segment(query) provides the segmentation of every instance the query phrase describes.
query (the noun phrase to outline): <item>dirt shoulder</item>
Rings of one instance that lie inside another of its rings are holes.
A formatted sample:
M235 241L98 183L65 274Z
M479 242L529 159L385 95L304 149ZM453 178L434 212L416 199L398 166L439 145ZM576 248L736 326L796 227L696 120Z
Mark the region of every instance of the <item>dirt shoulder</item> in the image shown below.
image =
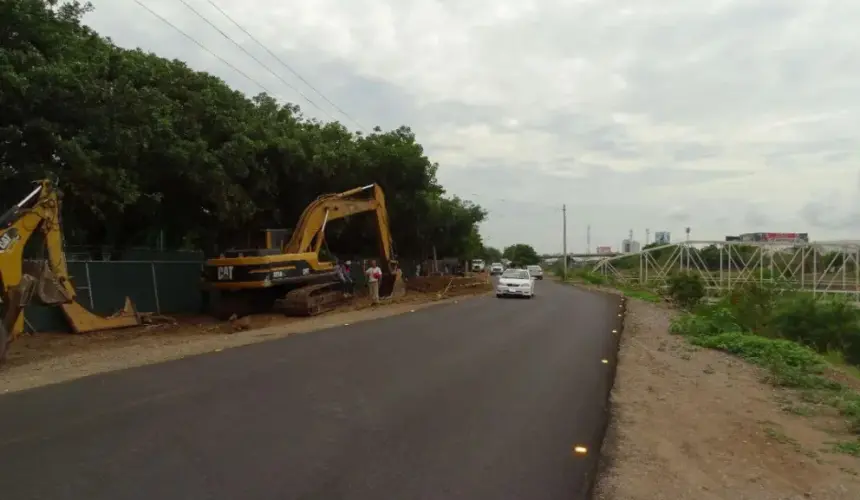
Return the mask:
M43 333L25 336L13 342L6 365L0 368L0 393L13 392L66 381L94 374L176 359L328 328L407 313L435 305L456 302L486 293L478 289L442 299L436 294L411 293L393 302L371 307L369 300L360 300L353 306L310 318L292 318L277 314L254 315L244 318L238 322L220 322L206 316L177 318L176 325L155 325L80 335Z
M603 500L704 500L860 499L860 459L833 451L833 443L855 440L841 418L824 406L804 401L800 394L763 383L763 371L722 352L700 349L668 333L673 311L664 306L629 299L615 386L612 393L613 417L603 450L606 466L597 484L596 498Z

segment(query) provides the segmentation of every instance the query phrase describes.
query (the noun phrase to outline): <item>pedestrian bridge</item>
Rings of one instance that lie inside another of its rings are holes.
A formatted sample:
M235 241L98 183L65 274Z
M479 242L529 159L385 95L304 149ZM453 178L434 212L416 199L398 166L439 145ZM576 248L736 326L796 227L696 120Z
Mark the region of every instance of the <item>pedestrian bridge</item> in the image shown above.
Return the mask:
M860 242L815 242L790 244L771 242L690 241L649 248L636 253L607 257L587 266L590 270L618 283L655 287L665 286L669 277L674 273L683 272L695 273L702 278L708 289L715 291L728 290L741 284L752 282L776 284L787 289L807 290L813 293L850 294L860 301Z

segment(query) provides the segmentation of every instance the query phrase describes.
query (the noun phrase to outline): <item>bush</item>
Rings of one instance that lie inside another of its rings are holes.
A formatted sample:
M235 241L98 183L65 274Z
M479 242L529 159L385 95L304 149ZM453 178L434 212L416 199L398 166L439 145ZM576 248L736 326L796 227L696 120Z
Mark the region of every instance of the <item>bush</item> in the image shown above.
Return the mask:
M781 292L775 285L750 282L733 289L723 301L731 310L736 322L746 331L770 337L775 336L774 332L770 329L775 304Z
M607 278L603 275L590 271L585 271L580 274L582 279L586 282L590 284L597 285L602 285L607 283Z
M809 294L795 294L782 300L776 304L771 322L773 329L782 337L810 347L820 353L839 351L843 353L846 361L856 365L860 364L860 309L847 300L840 298L816 298Z
M672 322L670 326L670 332L675 334L696 337L717 335L723 333L737 331L741 330L731 313L728 309L720 307L708 308L698 308L696 313L688 313L677 316Z
M679 273L670 277L668 281L668 294L672 301L680 307L689 310L701 302L705 295L705 287L703 279L700 275L692 273Z

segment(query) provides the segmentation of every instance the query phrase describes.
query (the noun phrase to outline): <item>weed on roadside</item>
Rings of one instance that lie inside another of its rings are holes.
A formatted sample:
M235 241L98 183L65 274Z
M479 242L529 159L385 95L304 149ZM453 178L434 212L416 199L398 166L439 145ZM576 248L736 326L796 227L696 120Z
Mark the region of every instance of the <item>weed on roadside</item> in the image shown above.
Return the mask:
M834 407L846 420L851 431L860 435L860 394L827 375L834 359L853 364L860 356L860 311L853 305L840 300L816 299L807 294L782 293L766 285L752 284L730 293L711 304L697 303L673 320L670 329L671 333L683 336L693 345L727 352L766 369L766 381L773 385L798 390L806 403ZM809 406L799 406L789 410L796 414L812 414Z

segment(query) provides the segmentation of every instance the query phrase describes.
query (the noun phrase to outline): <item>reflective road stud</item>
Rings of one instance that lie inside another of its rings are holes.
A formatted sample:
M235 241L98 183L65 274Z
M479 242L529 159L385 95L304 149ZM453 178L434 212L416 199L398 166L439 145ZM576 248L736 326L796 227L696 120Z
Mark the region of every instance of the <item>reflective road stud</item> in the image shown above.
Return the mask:
M587 448L583 446L578 445L573 447L573 451L575 455L586 455L587 453Z

